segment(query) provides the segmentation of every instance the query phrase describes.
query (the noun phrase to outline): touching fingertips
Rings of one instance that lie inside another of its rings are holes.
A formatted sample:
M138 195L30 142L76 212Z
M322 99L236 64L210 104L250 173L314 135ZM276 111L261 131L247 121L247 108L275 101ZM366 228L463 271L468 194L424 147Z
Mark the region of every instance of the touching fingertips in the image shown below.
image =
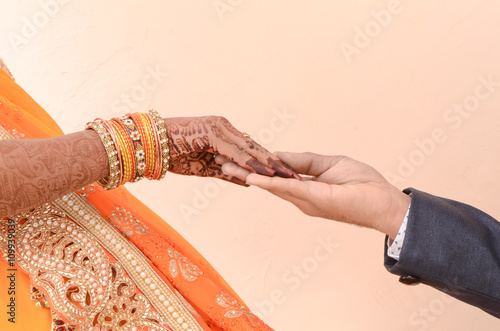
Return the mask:
M290 178L294 177L294 173L275 162L274 167L273 165L273 170L275 170L277 176L286 178Z
M247 167L248 166L254 171L259 174L269 176L273 176L276 172L276 171L270 168L265 166L256 160L254 159L252 159L248 161L246 163Z
M277 172L271 168L267 167L265 167L265 171L264 175L265 174L272 176Z
M281 167L282 168L284 173L287 175L286 178L295 178L299 180L302 180L302 177L296 172L291 169L288 165L281 161L276 161ZM286 176L281 176L284 177Z

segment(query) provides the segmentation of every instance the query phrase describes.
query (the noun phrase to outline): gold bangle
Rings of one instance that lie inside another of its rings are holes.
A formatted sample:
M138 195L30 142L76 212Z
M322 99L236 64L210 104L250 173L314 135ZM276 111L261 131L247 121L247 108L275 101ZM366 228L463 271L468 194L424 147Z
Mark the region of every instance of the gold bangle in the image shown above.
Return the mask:
M158 180L161 174L162 166L162 154L159 134L155 122L153 118L150 114L147 114L148 120L150 121L152 130L153 130L153 136L155 144L155 152L156 158L155 162L154 171L151 177L152 180Z
M106 190L113 190L119 185L120 181L120 176L121 172L120 167L120 162L117 157L118 152L117 151L118 146L115 145L110 135L106 130L100 120L92 122L88 122L85 127L86 130L94 130L99 136L103 144L106 151L108 157L109 171L109 176L101 179L96 182Z
M160 177L156 179L160 180L164 178L168 170L169 166L170 156L169 152L170 152L169 148L167 132L165 124L163 120L157 111L152 108L149 112L150 116L151 115L155 122L160 140L162 162L161 171Z
M118 182L118 186L121 185L123 178L122 179L123 174L123 171L121 171L122 157L120 148L118 148L118 139L113 128L109 122L109 121L101 119L102 118L97 118L104 127L104 128L110 136L112 140L116 150L117 154L117 159L119 163L120 174L119 175Z

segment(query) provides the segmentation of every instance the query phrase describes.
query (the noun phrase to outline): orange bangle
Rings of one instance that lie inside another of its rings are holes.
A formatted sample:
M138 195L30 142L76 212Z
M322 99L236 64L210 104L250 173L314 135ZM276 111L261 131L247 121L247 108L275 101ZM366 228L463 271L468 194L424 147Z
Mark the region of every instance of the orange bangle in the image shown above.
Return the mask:
M115 133L117 140L118 144L117 148L121 150L122 159L120 164L122 176L122 181L121 179L120 185L125 183L127 178L129 165L128 156L125 149L125 144L121 135L119 133L118 135L118 130L116 127L116 123L113 122L115 121L110 120L109 123Z
M144 128L146 132L146 137L145 141L147 141L148 149L145 148L146 154L146 161L148 165L148 171L144 174L149 180L154 172L155 158L156 159L155 151L155 147L153 133L151 126L148 119L144 114L140 113L139 115L141 119Z
M116 135L117 135L123 158L123 168L124 174L123 179L123 183L129 182L133 180L135 173L135 164L133 156L133 147L132 142L125 127L123 125L120 120L116 118L112 118L111 123L115 129Z

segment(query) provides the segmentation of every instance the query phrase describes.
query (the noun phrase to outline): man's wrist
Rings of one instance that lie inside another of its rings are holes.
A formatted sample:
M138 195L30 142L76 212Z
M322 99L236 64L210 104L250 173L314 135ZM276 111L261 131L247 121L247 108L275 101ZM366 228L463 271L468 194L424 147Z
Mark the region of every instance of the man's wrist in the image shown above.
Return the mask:
M411 202L411 197L394 187L393 194L392 205L388 214L387 227L383 232L387 234L391 239L395 239L400 229Z

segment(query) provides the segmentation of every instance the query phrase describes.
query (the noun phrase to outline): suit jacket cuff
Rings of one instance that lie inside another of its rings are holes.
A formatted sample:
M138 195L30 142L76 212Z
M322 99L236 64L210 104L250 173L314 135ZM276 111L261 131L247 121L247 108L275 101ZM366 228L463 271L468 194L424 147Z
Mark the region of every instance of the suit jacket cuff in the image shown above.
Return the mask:
M500 223L485 213L471 206L447 199L438 197L410 188L403 192L412 194L412 206L410 211L404 244L398 262L387 255L387 245L385 245L385 267L391 273L402 276L402 280L414 279L416 283L420 282L434 287L470 304L477 306L500 318Z

